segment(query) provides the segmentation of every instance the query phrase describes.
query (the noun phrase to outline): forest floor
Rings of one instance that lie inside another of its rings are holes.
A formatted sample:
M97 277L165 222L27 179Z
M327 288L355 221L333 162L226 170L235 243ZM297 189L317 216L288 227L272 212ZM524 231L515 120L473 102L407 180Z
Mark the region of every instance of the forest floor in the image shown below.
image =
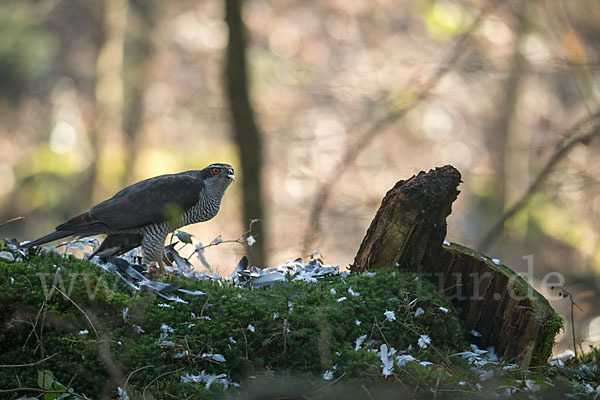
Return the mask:
M466 332L452 304L443 298L433 285L414 274L400 271L381 271L356 274L333 272L316 279L290 271L281 282L258 288L244 288L227 278L199 280L169 275L153 275L150 279L168 284L169 294L139 289L97 265L72 256L44 250L17 251L0 244L0 398L84 399L89 398L212 398L216 395L237 398L400 398L565 398L595 398L600 394L597 351L567 360L556 360L550 365L527 369L499 360L493 348L479 348L477 331ZM322 260L313 259L310 265L323 267Z

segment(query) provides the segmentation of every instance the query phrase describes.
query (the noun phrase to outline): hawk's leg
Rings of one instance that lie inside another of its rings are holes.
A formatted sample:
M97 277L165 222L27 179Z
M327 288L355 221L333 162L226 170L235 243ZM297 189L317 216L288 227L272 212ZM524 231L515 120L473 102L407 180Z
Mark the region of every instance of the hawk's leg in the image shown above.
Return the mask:
M170 266L172 265L171 261L169 260L164 252L164 247L163 249L163 255L162 260L158 261L157 263L159 266L163 274L167 274L166 273L165 265Z
M143 239L142 248L143 259L147 263L155 262L159 267L162 273L166 273L164 265L171 265L166 258L164 250L164 245L168 232L163 233L158 233L154 235L150 235L146 234Z
M166 274L167 273L163 263L163 261L158 261L157 263L160 268L162 274Z

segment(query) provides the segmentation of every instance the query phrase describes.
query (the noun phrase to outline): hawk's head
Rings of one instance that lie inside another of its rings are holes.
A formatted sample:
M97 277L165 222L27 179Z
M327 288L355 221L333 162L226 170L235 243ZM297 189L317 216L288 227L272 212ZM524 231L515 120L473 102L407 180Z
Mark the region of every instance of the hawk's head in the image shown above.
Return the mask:
M219 192L224 192L230 184L234 181L235 177L234 173L234 169L231 165L222 163L216 163L210 165L203 169L201 173L205 183L208 186Z

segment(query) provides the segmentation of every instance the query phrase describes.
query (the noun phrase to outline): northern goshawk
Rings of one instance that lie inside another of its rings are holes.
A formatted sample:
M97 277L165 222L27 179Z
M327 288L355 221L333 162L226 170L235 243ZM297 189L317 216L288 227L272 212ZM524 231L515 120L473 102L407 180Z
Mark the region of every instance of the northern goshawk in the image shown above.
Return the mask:
M156 262L164 273L163 261L165 261L164 244L168 234L183 226L209 220L218 213L224 193L235 178L233 166L216 162L201 170L192 170L174 174L161 175L138 182L123 189L109 199L94 206L89 210L56 227L55 231L38 239L22 244L22 248L32 247L73 235L83 237L104 234L108 235L93 254L105 259L122 254L141 245L143 259L145 263Z

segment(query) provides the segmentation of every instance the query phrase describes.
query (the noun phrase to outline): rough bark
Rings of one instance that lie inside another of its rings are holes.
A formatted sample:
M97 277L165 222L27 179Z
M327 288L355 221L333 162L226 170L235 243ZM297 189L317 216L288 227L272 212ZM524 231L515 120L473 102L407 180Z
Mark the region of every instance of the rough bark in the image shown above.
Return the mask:
M351 269L358 272L370 269L398 267L420 274L437 284L441 292L450 299L460 313L467 331L476 331L482 336L476 339L481 346L494 346L498 354L505 360L517 363L523 367L544 364L550 355L555 336L561 326L561 320L548 303L533 287L507 267L473 250L454 244L443 243L446 233L446 217L450 214L452 202L457 198L460 173L450 165L426 172L422 172L406 181L399 181L386 195L361 245Z
M406 181L401 180L387 193L374 219L371 224L356 256L352 268L358 272L375 267L389 268L399 263L406 268L417 267L430 264L438 258L442 248L442 243L446 235L446 218L451 212L451 205L460 192L456 189L461 181L460 172L453 167L448 165L428 172L422 172Z

